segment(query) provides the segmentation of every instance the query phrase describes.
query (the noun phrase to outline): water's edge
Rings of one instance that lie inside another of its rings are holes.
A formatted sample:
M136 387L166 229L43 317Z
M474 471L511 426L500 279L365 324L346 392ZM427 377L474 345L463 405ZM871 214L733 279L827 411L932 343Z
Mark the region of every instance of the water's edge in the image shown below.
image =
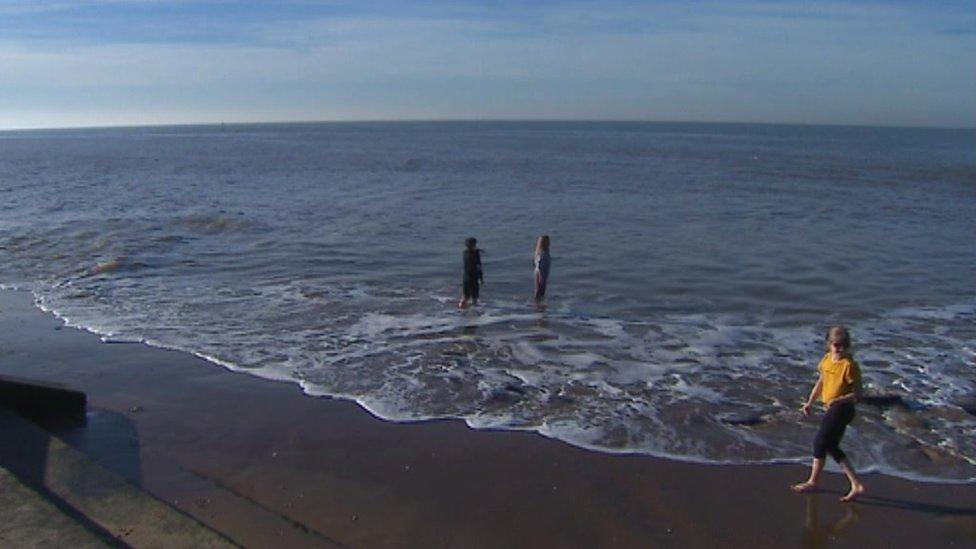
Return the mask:
M34 291L0 283L0 291L15 292L29 294L32 304L36 309L57 319L66 327L86 332L99 337L101 342L140 344L152 348L183 353L208 362L230 372L244 374L268 381L292 383L300 387L304 395L311 397L322 397L352 402L365 412L382 421L393 423L419 423L433 421L461 421L472 430L528 432L574 447L605 454L627 456L641 456L706 466L755 466L778 465L808 465L809 457L789 457L767 460L712 460L699 457L629 450L621 451L578 443L558 437L542 428L520 428L516 427L480 426L470 418L450 415L412 418L400 418L386 417L373 409L360 398L350 395L317 390L304 381L287 376L275 376L266 371L249 369L194 350L146 339L134 340L113 338L111 334L101 332L94 328L72 322L60 312L44 305L42 297ZM949 485L976 485L976 479L948 479L891 470L878 466L860 468L860 474L876 474L921 483ZM829 461L825 469L830 472L840 472L839 466Z

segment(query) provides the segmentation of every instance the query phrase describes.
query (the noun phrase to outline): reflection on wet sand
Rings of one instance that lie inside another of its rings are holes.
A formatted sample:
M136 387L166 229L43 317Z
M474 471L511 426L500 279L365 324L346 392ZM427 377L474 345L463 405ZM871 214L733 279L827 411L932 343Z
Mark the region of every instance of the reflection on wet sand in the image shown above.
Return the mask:
M828 542L836 539L837 535L849 527L859 519L859 511L857 505L845 505L846 511L843 517L833 523L829 522L822 523L818 507L818 495L806 495L806 510L802 546L806 549L817 549L827 547Z

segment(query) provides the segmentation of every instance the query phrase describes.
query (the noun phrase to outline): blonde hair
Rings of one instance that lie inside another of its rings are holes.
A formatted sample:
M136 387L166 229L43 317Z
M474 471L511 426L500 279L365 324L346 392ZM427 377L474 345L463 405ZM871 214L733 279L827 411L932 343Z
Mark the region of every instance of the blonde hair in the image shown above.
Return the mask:
M542 235L538 237L536 246L535 253L538 254L542 251L549 251L550 245L550 239L549 235Z
M842 344L845 351L849 352L851 345L851 337L849 331L843 326L835 325L837 326L831 326L827 331L825 340L829 351L830 344L836 342Z

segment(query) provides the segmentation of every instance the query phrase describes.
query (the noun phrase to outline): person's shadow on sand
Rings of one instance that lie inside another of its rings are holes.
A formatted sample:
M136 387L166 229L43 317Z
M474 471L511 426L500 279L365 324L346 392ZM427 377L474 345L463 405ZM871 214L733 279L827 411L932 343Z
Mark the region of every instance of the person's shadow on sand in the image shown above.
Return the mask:
M911 511L928 513L943 516L957 516L976 517L976 507L971 508L947 506L943 505L908 501L870 495L866 495L860 497L856 502L862 505L881 507Z
M837 522L823 522L818 507L818 494L806 494L806 511L804 525L804 531L801 545L805 548L816 549L827 547L830 542L835 541L838 536L859 520L861 506L870 506L933 514L938 517L960 518L965 520L976 519L976 508L954 507L929 503L908 501L870 495L861 496L855 503L843 505L845 513ZM834 495L832 491L823 491Z
M902 510L944 516L969 517L976 518L976 507L956 507L931 503L891 498L868 493L860 496L852 505L858 505ZM808 494L811 497L817 494L825 494L840 495L844 493L839 491L818 489L818 491Z

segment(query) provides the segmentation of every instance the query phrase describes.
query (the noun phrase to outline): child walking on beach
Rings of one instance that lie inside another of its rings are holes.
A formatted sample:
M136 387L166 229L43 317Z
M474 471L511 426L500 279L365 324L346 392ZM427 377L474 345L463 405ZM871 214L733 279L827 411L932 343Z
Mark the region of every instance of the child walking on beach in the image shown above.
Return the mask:
M535 291L534 297L537 302L542 300L545 295L550 268L551 261L549 247L550 249L550 237L547 235L542 235L538 237L535 251L534 262Z
M480 251L476 246L478 242L474 237L470 237L465 240L465 249L463 253L462 297L458 304L458 308L464 308L470 299L473 305L477 305L479 296L480 288L479 283L483 283L483 275L481 262Z
M861 387L860 368L850 352L850 335L846 327L836 326L830 328L826 337L827 351L818 366L820 376L800 412L806 417L818 394L826 410L814 442L813 460L810 475L807 481L791 486L794 492L809 492L815 489L824 466L826 454L830 454L841 467L850 482L850 490L840 501L852 502L864 492L865 488L847 457L839 446L845 430L855 415L854 401L858 398Z

